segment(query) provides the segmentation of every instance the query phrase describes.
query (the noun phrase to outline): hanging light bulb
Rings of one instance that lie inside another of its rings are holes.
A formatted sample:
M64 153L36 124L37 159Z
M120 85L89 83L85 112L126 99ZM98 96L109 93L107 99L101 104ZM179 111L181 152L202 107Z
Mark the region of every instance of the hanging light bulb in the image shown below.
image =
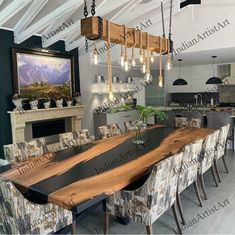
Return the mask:
M123 46L121 44L121 51L120 64L123 68L124 66L124 62L125 62L124 58L125 59L123 50Z
M96 43L94 41L94 49L92 53L91 54L90 64L93 65L98 65L99 61L99 59L98 52L96 47Z
M152 75L150 73L146 73L144 77L145 81L149 82L152 81Z
M124 66L125 73L126 72L128 72L130 67L130 65L128 59L125 59Z
M151 50L151 55L150 59L151 63L154 63L154 59L153 52Z
M132 58L132 67L135 67L136 66L136 62L134 58Z
M144 60L143 51L144 50L140 49L139 58L140 63L143 64Z
M113 92L111 90L109 93L109 99L111 102L114 98Z
M141 73L146 74L146 70L147 72L146 67L146 63L144 63L141 68Z
M132 67L135 67L136 65L135 57L134 52L134 48L132 48L132 60L131 61Z
M163 77L161 76L159 76L158 81L159 79L159 84L158 82L159 87L163 87Z
M166 65L166 68L168 71L172 69L172 62L170 57L168 57Z

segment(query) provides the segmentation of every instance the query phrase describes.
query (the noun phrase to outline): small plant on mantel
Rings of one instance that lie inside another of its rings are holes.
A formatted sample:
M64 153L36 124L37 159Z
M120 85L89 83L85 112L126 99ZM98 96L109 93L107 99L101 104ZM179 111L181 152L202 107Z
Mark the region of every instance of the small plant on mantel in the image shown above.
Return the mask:
M72 107L73 102L73 98L70 96L64 96L63 98L67 104L68 107Z

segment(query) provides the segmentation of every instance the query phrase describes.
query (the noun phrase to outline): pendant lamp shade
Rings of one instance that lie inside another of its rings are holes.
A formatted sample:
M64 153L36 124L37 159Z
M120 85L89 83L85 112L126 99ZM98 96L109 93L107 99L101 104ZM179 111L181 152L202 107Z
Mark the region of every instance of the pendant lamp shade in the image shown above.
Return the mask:
M182 59L178 59L179 65L179 78L173 82L173 86L181 86L188 85L187 81L181 78L181 65Z
M213 75L214 73L213 77L209 78L206 82L206 84L222 84L222 80L219 78L215 76L215 72L214 65L215 59L218 57L216 56L212 56L212 65Z

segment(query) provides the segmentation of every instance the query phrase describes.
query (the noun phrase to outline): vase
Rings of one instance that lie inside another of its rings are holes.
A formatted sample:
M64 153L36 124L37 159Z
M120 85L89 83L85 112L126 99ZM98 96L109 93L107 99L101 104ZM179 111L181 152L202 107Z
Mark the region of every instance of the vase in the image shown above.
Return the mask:
M55 101L57 109L58 108L63 108L63 99L60 99Z
M16 108L15 107L14 111L19 110L23 110L23 108L22 99L20 98L18 99L12 99L12 101Z
M133 133L133 144L138 144L136 145L143 144L145 143L144 136L145 130L146 128L146 124L144 122L140 121L136 121L134 124L132 129Z
M72 101L67 101L67 105L68 107L72 107Z
M50 101L46 102L43 103L45 109L49 109L50 107Z
M81 105L81 96L76 96L78 97L74 97L74 98L76 102L75 106L77 106Z
M38 108L38 100L34 100L29 102L31 109L32 110L37 110Z

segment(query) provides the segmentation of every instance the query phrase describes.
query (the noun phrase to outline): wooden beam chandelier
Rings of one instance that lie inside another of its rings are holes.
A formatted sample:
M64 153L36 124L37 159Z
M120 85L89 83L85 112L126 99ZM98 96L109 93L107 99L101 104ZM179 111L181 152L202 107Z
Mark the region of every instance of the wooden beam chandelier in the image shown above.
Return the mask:
M164 15L163 4L163 0L161 0L162 25L163 27L163 35L161 36L150 35L149 33L140 31L134 28L130 28L124 25L120 25L101 18L100 16L95 16L95 0L92 0L91 11L91 17L88 17L87 4L87 0L84 0L84 14L85 18L81 20L81 35L85 36L85 43L87 53L88 51L88 40L102 40L107 42L107 54L108 70L109 92L112 97L112 75L111 52L111 43L117 44L121 45L121 54L120 63L122 68L127 72L131 66L136 67L135 54L135 48L139 48L139 60L142 66L141 71L145 76L146 81L152 79L150 72L150 63L154 63L154 52L160 55L159 71L160 71L158 79L159 85L162 88L164 81L163 83L162 71L163 67L162 58L163 55L167 55L166 69L171 69L172 65L171 61L172 57L171 55L173 50L173 44L171 40L171 30L172 8L172 4L173 0L170 1L170 16L169 35L168 40L165 36ZM92 55L93 59L93 64L98 65L98 57L99 53L96 47L96 43L94 41L94 50ZM127 48L132 48L132 56L128 59Z

